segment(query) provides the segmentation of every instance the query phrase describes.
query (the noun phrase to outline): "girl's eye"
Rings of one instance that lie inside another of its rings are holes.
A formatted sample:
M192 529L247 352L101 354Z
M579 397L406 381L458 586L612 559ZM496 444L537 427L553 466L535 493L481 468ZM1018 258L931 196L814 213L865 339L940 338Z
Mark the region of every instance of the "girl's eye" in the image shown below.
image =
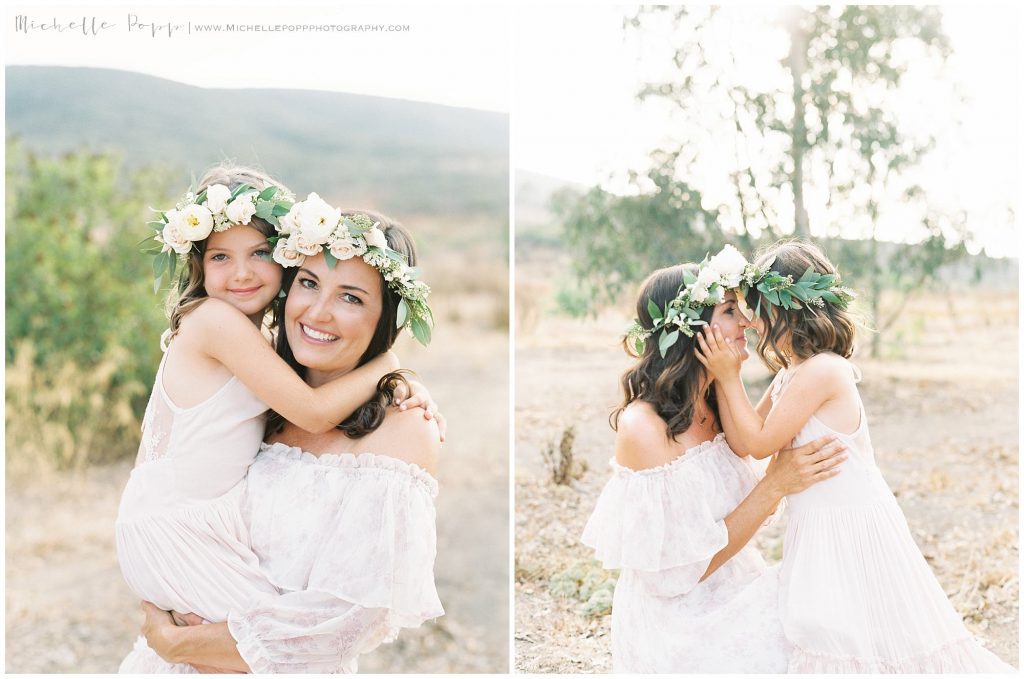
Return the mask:
M227 255L223 253L217 253L212 255L210 259L218 262L222 261L226 261Z
M254 252L254 255L261 259L270 259L272 254L270 250L265 248L263 248Z
M303 287L312 290L316 290L317 286L316 281L308 278L299 278L299 284Z
M363 303L361 299L350 293L344 293L340 296L345 302L349 303L362 305Z

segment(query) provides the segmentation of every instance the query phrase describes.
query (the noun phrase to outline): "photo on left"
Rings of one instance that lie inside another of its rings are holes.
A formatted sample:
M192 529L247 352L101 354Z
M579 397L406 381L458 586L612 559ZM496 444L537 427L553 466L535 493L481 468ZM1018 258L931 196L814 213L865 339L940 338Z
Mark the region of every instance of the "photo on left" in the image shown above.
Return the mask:
M508 671L508 110L506 73L509 56L502 10L383 8L228 8L136 9L105 7L9 9L6 75L6 671L20 673L423 673Z

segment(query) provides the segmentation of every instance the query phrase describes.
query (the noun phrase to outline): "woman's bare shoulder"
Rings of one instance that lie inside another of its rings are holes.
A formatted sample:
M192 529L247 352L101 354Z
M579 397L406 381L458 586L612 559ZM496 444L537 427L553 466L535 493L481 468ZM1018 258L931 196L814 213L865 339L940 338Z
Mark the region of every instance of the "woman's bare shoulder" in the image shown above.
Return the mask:
M399 459L405 462L417 465L432 475L436 475L441 448L439 431L435 419L425 419L423 408L413 408L404 411L392 406L387 408L384 420L378 430L373 433L375 452Z
M679 455L678 444L668 437L667 424L657 413L652 404L639 400L630 403L618 416L615 446L615 455L617 463L630 469L639 470L655 467L667 463Z

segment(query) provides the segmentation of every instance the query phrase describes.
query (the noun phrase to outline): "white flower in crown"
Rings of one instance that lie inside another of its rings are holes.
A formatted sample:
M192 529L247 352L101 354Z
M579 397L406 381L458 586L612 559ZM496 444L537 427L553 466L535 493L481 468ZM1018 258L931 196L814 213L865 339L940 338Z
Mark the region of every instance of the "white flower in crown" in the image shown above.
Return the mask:
M341 218L341 209L334 208L321 199L316 193L310 193L305 201L296 204L291 210L295 212L294 225L296 230L301 230L303 236L311 243L322 245L326 243L336 228Z
M295 217L294 205L290 211L284 215L279 217L278 221L277 232L282 235L287 236L294 232L296 228Z
M163 245L162 252L170 249L179 254L186 254L192 249L192 242L184 238L174 222L168 222L164 227L161 233L157 236L157 240Z
M316 256L321 250L321 245L309 241L304 232L293 233L287 240L289 248L296 251L301 254L307 256Z
M292 267L301 266L306 256L293 249L290 245L290 239L282 239L277 242L273 255L273 260L285 267Z
M722 250L708 261L706 266L717 274L720 278L720 284L727 288L735 288L740 284L748 263L745 258L734 246L727 244Z
M367 251L362 256L363 261L377 269L382 270L387 267L389 262L393 261L385 254L379 250Z
M235 198L225 209L225 214L232 223L245 225L249 223L256 210L253 198L254 193L245 193Z
M165 214L169 223L174 225L183 239L193 242L205 239L212 231L214 224L213 215L204 205L190 204L179 210L171 210Z
M368 246L377 247L383 250L388 248L388 243L386 237L383 232L379 229L378 224L375 223L372 228L365 232L363 236Z
M213 184L206 189L206 199L205 206L215 215L224 211L230 199L231 192L229 188L221 184Z
M707 289L711 285L719 282L719 274L714 270L708 266L702 266L699 270L696 282L697 286Z
M709 292L707 287L702 285L698 282L692 286L689 292L689 300L696 303L703 303L709 299Z
M345 260L350 259L356 256L361 256L365 251L365 246L350 238L336 238L329 245L329 250L332 256L339 260Z

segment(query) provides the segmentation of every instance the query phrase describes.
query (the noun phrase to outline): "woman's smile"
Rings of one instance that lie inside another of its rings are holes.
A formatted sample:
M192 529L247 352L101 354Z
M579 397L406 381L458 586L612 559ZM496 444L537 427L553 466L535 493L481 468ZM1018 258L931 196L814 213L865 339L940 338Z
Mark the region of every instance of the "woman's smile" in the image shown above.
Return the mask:
M338 340L339 336L315 329L300 322L299 324L304 338L315 344L327 344Z

